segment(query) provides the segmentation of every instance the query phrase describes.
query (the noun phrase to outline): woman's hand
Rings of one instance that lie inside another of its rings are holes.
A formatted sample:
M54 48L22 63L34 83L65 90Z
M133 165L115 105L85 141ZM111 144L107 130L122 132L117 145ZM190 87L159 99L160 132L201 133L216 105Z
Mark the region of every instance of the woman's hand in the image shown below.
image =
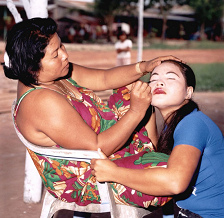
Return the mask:
M97 181L102 182L112 181L113 176L112 176L115 171L116 174L116 169L118 166L107 158L105 154L100 150L102 149L98 149L98 152L100 156L102 159L93 159L92 158L90 168L91 166L92 172L91 170L92 175L96 177Z
M152 99L151 93L151 89L147 82L145 83L141 81L138 81L132 85L132 88L130 94L130 110L131 110L136 113L139 113L144 116L146 111L151 103L151 97Z
M142 70L142 72L152 72L154 68L161 64L162 61L169 60L173 60L181 62L183 62L182 60L171 55L167 55L169 56L161 56L156 58L149 61L144 62L145 65L144 66L140 66L140 67ZM143 65L143 64L144 63L140 64Z

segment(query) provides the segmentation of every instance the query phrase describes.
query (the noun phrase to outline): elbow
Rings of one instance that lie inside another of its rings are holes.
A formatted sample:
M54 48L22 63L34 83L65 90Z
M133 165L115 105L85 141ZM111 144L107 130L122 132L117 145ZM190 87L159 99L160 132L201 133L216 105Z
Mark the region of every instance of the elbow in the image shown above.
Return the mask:
M188 186L185 181L181 181L180 179L174 179L174 180L170 182L170 191L171 195L177 195L184 192L187 188Z

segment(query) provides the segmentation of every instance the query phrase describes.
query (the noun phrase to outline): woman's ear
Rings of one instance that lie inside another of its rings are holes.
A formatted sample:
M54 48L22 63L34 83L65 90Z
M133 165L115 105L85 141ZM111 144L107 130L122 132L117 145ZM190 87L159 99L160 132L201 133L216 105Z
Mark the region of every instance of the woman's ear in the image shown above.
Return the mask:
M187 87L187 94L185 99L191 99L193 94L193 90L194 91L192 86L188 86L190 87Z

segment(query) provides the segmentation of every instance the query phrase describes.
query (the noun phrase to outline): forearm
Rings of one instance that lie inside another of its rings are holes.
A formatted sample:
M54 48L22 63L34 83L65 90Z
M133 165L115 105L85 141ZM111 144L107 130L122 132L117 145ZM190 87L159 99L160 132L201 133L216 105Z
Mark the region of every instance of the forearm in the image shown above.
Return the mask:
M122 49L117 49L117 53L126 52L131 50L129 49L131 48L127 47Z
M162 167L153 167L146 169L131 169L127 168L119 167L113 162L108 159L92 160L91 163L92 172L93 174L99 182L115 182L127 186L131 188L149 195L160 196L168 196L180 194L186 190L190 183L200 160L201 155L201 151L193 146L185 145L182 144L175 147L172 152L168 160L166 168ZM150 159L149 154L148 159Z
M143 64L139 64L139 67L141 72L137 72L136 68L136 64L132 64L130 65L126 65L113 68L109 69L105 72L105 82L106 86L110 89L114 89L125 86L132 83L137 80L141 77L144 75L142 74L146 72L144 67Z
M130 169L114 166L116 167L106 167L106 164L104 164L104 174L106 174L110 177L103 181L113 181L127 186L142 192L150 195L161 196L167 196L179 194L185 191L189 185L191 181L199 162L201 155L200 150L192 146L186 145L177 145L173 150L168 160L166 168L161 167L157 167L145 169ZM106 173L108 170L108 174Z
M80 85L84 87L88 88L92 90L98 91L111 89L115 89L129 84L132 83L140 78L143 74L136 71L136 64L134 64L122 66L111 68L106 70L102 69L98 69L88 68L81 66L73 64L73 68L72 78ZM140 64L139 67L141 71L141 72L145 72L145 70L143 64Z
M110 172L108 174L110 178L107 180L112 181L129 187L133 189L149 195L160 196L170 196L175 194L172 187L172 182L171 175L166 168L161 168L141 169L131 169L120 167L116 167L116 171Z
M145 115L136 113L131 110L129 110L117 123L105 131L99 134L98 137L98 147L101 148L104 153L108 156L112 154L116 151L120 149L127 141L143 117Z

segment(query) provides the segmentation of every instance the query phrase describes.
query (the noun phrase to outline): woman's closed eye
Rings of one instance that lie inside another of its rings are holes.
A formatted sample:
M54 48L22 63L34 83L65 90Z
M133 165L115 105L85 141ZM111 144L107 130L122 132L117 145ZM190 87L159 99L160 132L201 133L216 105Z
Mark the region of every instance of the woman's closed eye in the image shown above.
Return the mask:
M155 80L150 80L149 83L152 83L158 81L154 79Z
M65 48L64 46L61 42L60 46L60 50L61 48L64 52ZM58 49L54 52L57 52L55 56L52 58L57 58L58 57L58 53L59 49Z

